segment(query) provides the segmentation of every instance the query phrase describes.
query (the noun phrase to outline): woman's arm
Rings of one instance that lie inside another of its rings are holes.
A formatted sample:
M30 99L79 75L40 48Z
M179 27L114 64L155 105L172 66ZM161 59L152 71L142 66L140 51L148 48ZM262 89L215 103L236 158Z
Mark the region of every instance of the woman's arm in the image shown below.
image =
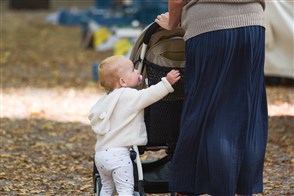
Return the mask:
M179 24L181 20L182 10L182 9L187 2L187 0L169 0L168 8L170 17L169 20L169 26L176 28Z
M156 16L158 17L154 20L163 28L169 30L176 28L179 24L181 20L182 10L182 9L187 2L187 0L169 0L168 4L168 8L169 12Z

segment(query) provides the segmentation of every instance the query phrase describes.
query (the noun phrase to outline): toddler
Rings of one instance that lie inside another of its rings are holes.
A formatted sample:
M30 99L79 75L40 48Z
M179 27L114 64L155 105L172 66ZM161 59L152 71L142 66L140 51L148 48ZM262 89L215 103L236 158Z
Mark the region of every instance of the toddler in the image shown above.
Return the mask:
M100 174L102 183L101 196L114 194L115 189L119 195L133 195L134 187L133 166L130 157L129 148L133 145L147 145L147 134L144 119L144 108L158 101L170 93L174 91L172 85L180 79L180 73L176 70L172 70L157 84L141 90L135 89L142 81L142 76L135 68L131 60L123 56L111 56L102 61L98 68L98 72L100 85L104 88L107 94L100 98L97 102L91 109L89 117L92 129L97 135L97 141L95 147L95 163Z

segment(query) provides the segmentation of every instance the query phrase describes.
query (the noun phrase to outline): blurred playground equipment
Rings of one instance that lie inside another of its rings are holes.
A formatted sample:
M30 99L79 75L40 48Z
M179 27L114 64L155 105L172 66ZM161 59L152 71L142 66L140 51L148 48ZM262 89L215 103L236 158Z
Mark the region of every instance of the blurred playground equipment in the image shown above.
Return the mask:
M168 0L163 0L94 0L92 6L85 10L71 9L60 8L58 12L52 14L47 17L47 22L51 22L62 25L80 25L82 29L82 48L92 48L98 51L113 50L113 54L121 54L129 57L131 49L135 41L144 28L149 24L154 21L157 15L166 12L168 8ZM269 78L280 81L282 78L294 80L294 30L293 26L294 16L294 1L267 1L265 13L266 18L266 42L265 65L265 75Z
M63 25L80 25L83 33L81 48L93 48L97 51L103 51L112 50L114 55L122 55L129 57L133 46L136 40L147 25L153 22L157 15L166 12L168 8L168 0L110 0L106 1L104 0L96 0L94 5L86 10L68 9L61 9L56 13L49 15L46 19L47 22ZM92 66L92 76L94 80L98 80L97 69L100 62L94 62Z
M55 23L61 25L80 25L83 33L82 48L93 47L96 51L101 51L113 49L115 54L120 54L128 56L133 43L134 39L138 37L144 27L154 21L157 15L166 12L168 7L167 0L108 0L109 1L96 0L93 6L86 10L70 9L61 8L57 13L50 14L46 19L47 22Z
M82 23L87 23L90 18L101 25L110 26L114 25L119 26L128 26L134 22L140 25L145 25L153 22L155 17L159 14L167 11L167 0L111 0L96 0L93 6L86 10L82 10L74 9L76 10L60 9L57 13L57 23L63 25L78 25Z

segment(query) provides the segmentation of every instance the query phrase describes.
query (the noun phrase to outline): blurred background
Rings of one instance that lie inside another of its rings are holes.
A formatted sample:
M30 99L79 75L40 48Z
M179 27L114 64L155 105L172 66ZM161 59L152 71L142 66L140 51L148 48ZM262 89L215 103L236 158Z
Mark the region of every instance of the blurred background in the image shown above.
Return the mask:
M97 76L96 72L99 62L106 57L115 54L121 54L128 57L134 44L144 28L153 21L157 15L167 11L167 0L37 0L0 0L1 30L1 52L0 56L1 70L1 152L0 195L92 195L92 171L95 136L89 127L88 116L89 109L103 93L97 86ZM266 59L265 70L269 115L269 140L266 158L265 173L265 195L294 195L293 187L294 145L293 131L294 127L294 50L293 1L267 1L266 13ZM151 153L147 156L156 156Z

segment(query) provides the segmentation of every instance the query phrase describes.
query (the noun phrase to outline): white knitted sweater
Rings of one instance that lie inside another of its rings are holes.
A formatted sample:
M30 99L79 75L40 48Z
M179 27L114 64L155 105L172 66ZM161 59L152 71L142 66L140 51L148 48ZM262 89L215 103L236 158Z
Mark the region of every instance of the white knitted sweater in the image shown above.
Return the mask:
M155 85L153 85L148 88L142 90L138 90L130 88L120 88L115 90L99 99L95 105L91 108L89 118L93 130L97 135L97 140L95 148L96 151L114 147L129 147L133 145L145 145L147 142L147 136L146 127L144 121L144 108L158 101L174 90L166 78L162 78L162 81Z

